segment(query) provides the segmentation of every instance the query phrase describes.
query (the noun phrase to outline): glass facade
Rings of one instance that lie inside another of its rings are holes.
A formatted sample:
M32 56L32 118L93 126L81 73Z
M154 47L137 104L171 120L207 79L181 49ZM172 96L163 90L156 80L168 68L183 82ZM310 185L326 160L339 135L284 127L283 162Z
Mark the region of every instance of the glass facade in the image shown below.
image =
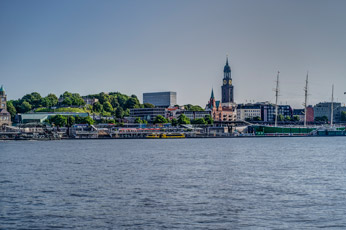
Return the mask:
M175 92L156 92L154 93L143 93L143 103L148 103L152 104L157 107L167 107L172 106L177 104L177 93Z

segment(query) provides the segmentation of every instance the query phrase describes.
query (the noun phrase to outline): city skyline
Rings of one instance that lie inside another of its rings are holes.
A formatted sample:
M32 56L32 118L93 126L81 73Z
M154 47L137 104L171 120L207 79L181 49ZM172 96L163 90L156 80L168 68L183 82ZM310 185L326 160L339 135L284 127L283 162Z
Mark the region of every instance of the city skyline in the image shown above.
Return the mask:
M274 102L276 73L280 70L280 95L279 102L301 109L304 98L305 77L308 70L310 79L309 104L313 105L321 101L330 101L332 83L335 85L335 101L346 102L346 69L344 65L346 58L346 29L342 26L346 20L343 10L346 5L343 1L326 2L322 1L222 1L213 2L203 1L182 1L168 2L151 1L144 3L137 1L124 2L62 1L56 2L34 1L1 1L0 6L0 24L4 34L0 38L0 82L6 89L9 99L16 99L34 91L44 96L51 92L59 95L66 91L77 92L83 95L101 92L117 91L127 94L136 94L142 102L142 94L146 92L173 91L177 92L178 104L197 104L204 107L208 101L212 87L217 100L221 100L221 89L225 59L228 53L234 87L234 99L236 103L267 101Z

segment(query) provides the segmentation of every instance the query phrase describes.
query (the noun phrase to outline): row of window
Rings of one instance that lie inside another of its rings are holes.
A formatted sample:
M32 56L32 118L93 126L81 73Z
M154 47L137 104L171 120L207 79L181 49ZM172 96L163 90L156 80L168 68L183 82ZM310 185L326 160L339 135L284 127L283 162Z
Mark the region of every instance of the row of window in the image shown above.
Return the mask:
M8 121L9 119L9 117L7 116L2 116L1 118L0 116L0 120L4 121Z

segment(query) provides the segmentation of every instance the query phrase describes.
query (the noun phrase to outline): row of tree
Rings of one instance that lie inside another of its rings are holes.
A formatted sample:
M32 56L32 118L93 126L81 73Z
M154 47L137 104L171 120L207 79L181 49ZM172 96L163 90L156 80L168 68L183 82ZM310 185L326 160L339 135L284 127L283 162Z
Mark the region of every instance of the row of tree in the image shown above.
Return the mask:
M72 93L67 91L60 95L61 100L59 101L58 97L54 94L49 94L45 97L42 97L39 93L35 92L28 94L17 100L12 100L7 102L8 111L11 112L12 120L17 113L25 113L39 108L64 107L74 106L75 107L85 107L85 102L81 96L77 93ZM90 112L99 113L104 116L114 116L118 118L122 118L129 115L129 109L136 108L151 108L155 107L151 104L146 103L141 105L136 95L127 96L118 92L112 92L108 94L102 92L102 93L91 95L87 95L86 97L91 99L94 98L100 100L92 106L87 106L86 109Z
M205 116L205 118L199 118L191 120L185 115L183 114L181 115L180 115L178 119L174 118L171 120L164 117L160 115L156 116L153 122L155 124L171 123L174 126L185 124L200 124L202 125L213 124L214 121L210 115Z
M45 122L59 127L63 127L67 126L70 127L75 124L86 124L91 125L95 122L94 121L91 117L87 116L88 117L72 116L60 115L56 115L48 118Z
M44 107L48 108L56 106L59 104L59 98L54 94L49 94L45 97L42 97L38 92L33 92L25 95L21 98L17 100L11 100L7 102L7 106L8 110L11 114L12 118L14 117L16 113L25 113L35 109ZM62 106L84 106L85 103L82 97L77 93L66 92L60 96L63 100L60 104Z

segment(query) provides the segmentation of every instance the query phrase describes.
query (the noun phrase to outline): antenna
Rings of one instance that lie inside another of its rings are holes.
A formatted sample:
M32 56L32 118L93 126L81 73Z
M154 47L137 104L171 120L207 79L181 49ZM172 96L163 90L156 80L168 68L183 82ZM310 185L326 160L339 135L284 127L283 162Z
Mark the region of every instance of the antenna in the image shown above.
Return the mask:
M331 111L331 123L330 121L331 128L333 125L333 111L334 107L333 109L334 105L333 107L334 101L334 83L332 86L332 96Z
M304 127L308 126L307 125L307 108L308 92L308 73L307 71L306 80L306 84L304 89L305 95L304 110Z
M280 72L278 70L277 77L276 85L275 94L276 98L275 109L275 127L277 127L278 113L278 105L279 89L279 76Z

